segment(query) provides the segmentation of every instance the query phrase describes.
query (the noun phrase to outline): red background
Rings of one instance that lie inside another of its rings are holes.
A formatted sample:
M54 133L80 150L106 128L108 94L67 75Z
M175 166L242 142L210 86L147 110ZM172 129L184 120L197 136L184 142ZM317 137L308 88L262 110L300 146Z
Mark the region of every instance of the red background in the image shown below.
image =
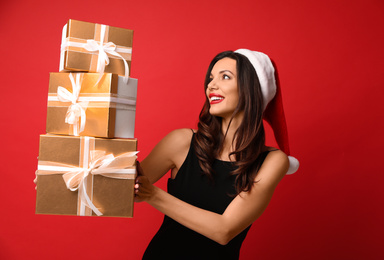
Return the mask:
M0 210L0 259L139 259L162 220L162 215L146 204L136 204L134 219L34 215L35 193L33 181L37 163L39 135L45 132L46 104L49 72L58 72L61 29L69 18L127 28L135 30L132 67L132 77L139 79L136 128L136 136L139 140L140 158L144 158L158 141L171 130L183 127L195 127L204 98L202 87L204 75L210 61L216 53L229 49L248 48L265 52L276 62L279 71L292 152L302 163L297 174L285 177L277 189L271 203L262 217L255 222L242 248L241 259L384 259L383 246L384 237L383 182L383 133L384 4L383 0L354 0L292 1L280 0L160 1L139 0L93 1L0 1L0 33L1 81L2 85L0 123L2 149L1 153ZM157 184L165 188L165 178ZM269 132L269 144L274 143Z

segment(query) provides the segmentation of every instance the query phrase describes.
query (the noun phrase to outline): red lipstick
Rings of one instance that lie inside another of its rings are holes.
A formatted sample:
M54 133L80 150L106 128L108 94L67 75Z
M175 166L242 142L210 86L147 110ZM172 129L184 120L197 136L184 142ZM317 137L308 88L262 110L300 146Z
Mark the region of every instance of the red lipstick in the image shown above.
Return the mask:
M210 104L215 104L219 103L223 101L224 97L220 95L215 93L211 93L210 95L209 93Z

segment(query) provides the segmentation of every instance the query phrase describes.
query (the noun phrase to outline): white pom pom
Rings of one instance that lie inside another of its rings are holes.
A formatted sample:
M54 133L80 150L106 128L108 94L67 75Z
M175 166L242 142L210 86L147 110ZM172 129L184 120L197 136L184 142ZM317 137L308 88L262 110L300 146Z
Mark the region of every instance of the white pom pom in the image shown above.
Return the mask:
M299 166L299 161L295 158L291 156L288 156L289 162L290 163L289 168L286 174L288 175L291 174L295 173L298 170Z

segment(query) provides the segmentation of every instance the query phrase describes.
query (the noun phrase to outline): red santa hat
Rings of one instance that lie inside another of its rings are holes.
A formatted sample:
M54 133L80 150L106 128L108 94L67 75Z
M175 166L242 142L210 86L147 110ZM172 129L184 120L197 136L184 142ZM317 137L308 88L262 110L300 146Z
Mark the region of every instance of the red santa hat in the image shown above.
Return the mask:
M269 123L273 130L276 141L280 149L288 155L290 165L287 174L291 174L297 171L299 167L299 161L290 155L287 127L283 108L281 92L279 87L277 85L275 75L275 70L271 61L267 55L263 53L246 49L241 49L234 51L247 57L255 69L259 80L263 97L264 120L265 120Z

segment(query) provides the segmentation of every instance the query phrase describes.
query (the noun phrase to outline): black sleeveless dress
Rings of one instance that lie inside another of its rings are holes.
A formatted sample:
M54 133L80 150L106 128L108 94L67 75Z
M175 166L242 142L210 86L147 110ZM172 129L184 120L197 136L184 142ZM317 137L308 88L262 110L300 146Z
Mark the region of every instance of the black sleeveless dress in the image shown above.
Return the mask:
M233 199L236 192L234 185L236 177L230 174L233 169L232 163L219 160L214 160L213 169L215 170L214 181L209 180L207 176L203 175L202 171L199 165L198 160L191 141L190 148L187 157L178 172L175 179L168 179L168 193L192 205L220 214L222 214ZM160 228L149 244L143 256L143 260L150 260L154 259L165 260L174 260L207 259L212 260L216 259L225 260L239 259L240 248L242 243L245 238L250 226L234 238L226 245L222 245L180 224L165 215L163 222ZM261 153L258 159L263 161L269 152Z

